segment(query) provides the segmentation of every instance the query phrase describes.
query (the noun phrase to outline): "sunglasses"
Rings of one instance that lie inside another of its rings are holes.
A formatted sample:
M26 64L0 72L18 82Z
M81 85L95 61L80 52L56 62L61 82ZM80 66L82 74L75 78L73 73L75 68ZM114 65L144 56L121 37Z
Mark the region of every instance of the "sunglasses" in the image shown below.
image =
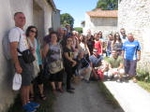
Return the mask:
M37 32L33 30L29 30L31 31L30 32L35 33Z

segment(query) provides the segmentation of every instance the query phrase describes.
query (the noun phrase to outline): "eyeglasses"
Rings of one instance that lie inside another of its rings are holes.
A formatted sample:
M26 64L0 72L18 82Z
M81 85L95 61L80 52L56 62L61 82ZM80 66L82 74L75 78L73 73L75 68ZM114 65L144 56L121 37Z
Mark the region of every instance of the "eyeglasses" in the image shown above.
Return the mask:
M30 32L35 33L37 32L33 30L29 30L31 31Z
M67 41L71 42L73 40L67 40Z

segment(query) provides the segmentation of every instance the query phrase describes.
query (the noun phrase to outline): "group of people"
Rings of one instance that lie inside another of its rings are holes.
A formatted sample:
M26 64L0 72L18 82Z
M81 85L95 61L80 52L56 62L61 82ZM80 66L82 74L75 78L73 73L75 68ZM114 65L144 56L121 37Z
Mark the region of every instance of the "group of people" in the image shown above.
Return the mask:
M131 79L134 81L132 82L137 82L136 75L136 71L137 61L139 61L141 57L141 47L139 41L134 39L134 37L132 33L128 33L127 35L124 28L121 28L119 34L118 32L114 34L114 36L111 34L108 35L108 40L106 43L106 56L108 56L110 57L106 60L108 61L102 61L102 66L100 66L99 71L98 69L100 75L108 76L106 77L110 80L116 77L118 78L117 80L118 82L122 82L123 80L127 81Z
M44 93L43 82L44 84L43 75L45 73L48 75L48 79L51 85L53 94L56 94L57 92L64 93L63 82L65 85L66 91L69 93L74 93L75 88L72 86L72 82L73 77L78 77L86 83L88 83L92 80L102 80L105 73L110 79L116 75L118 75L120 80L122 79L123 75L125 75L135 80L136 70L136 65L138 60L140 60L140 49L141 51L140 45L138 41L135 40L131 32L127 36L125 33L125 29L121 28L121 37L120 33L110 34L108 36L108 41L104 40L103 36L101 31L92 35L90 30L87 31L87 35L80 34L76 31L72 31L69 25L66 25L66 27L60 27L57 32L52 30L54 29L52 28L49 29L49 34L43 38L43 42L39 42L38 35L38 29L34 26L29 26L26 31L23 30L26 20L25 16L23 12L16 12L14 15L15 27L10 30L9 35L10 45L12 58L16 72L22 75L22 84L21 88L20 93L23 109L27 112L35 112L40 105L40 104L33 102L34 98L34 80L36 79L40 93L40 97L42 100L46 100L46 95L45 97ZM22 56L23 55L18 52L18 48L22 52L29 49L35 57L35 61L32 63L26 63ZM103 56L104 52L108 58L108 62L104 61ZM66 75L65 82L64 81L64 75ZM42 72L46 70L47 72Z

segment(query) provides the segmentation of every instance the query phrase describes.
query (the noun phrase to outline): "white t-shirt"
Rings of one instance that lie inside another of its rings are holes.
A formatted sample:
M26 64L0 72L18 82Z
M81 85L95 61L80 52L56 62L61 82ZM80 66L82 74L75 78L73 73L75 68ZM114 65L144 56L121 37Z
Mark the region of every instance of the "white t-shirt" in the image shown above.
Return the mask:
M21 28L17 27L16 27L12 29L11 29L9 33L9 41L12 42L19 42L19 43L18 47L21 52L27 49L29 49L29 45L28 45L25 33ZM20 55L19 52L18 55Z

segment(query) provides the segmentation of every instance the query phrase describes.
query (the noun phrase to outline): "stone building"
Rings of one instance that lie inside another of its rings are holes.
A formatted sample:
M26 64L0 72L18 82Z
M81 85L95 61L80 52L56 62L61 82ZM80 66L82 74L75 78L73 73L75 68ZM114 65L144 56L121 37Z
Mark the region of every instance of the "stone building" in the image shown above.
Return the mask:
M17 92L12 91L12 79L14 72L12 68L13 68L13 64L12 66L9 61L6 60L3 54L3 49L2 51L3 46L2 45L2 41L3 37L5 37L8 32L9 29L13 27L14 27L14 22L13 17L15 12L23 12L26 16L26 23L25 30L29 25L33 25L37 26L39 32L39 36L42 41L43 36L47 34L48 32L48 28L54 26L55 31L60 25L60 11L56 9L56 7L53 1L54 0L0 0L0 42L1 40L0 47L0 72L0 112L7 112L7 109L14 100L14 98L17 93Z
M142 53L141 57L142 59L139 63L139 69L142 69L149 72L150 74L150 67L149 69L150 63L149 64L150 56L150 50L149 46L150 40L150 7L150 0L121 0L119 1L118 16L118 29L122 28L122 27L126 29L127 33L132 32L135 36L135 38L139 40L141 44L142 48Z
M117 30L118 16L118 11L116 10L102 10L98 8L99 9L94 9L96 10L86 12L85 17L85 21L83 29L83 32L86 33L87 29L92 29L90 30L94 33L100 31L102 31L104 35L107 35L108 33L115 32Z

